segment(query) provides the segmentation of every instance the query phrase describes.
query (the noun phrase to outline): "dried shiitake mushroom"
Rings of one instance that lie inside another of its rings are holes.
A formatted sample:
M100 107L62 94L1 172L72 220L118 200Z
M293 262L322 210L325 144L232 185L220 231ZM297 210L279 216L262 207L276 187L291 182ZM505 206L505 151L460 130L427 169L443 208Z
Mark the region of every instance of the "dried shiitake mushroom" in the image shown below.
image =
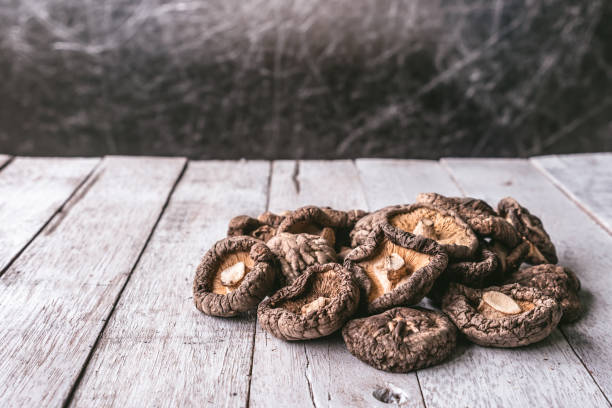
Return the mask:
M482 289L475 289L459 284L452 283L442 299L442 309L468 339L475 343L483 346L504 347L517 347L537 342L547 337L558 324L562 314L561 306L554 298L546 296L537 289L514 284Z
M415 235L398 229L389 224L382 223L376 226L364 244L359 246L349 253L345 260L345 265L354 275L362 290L362 300L366 305L368 313L377 313L396 306L416 304L428 293L434 282L446 267L448 262L448 256L442 247L435 241L420 235Z
M403 373L437 364L448 357L454 349L456 344L456 329L452 322L441 313L431 310L416 308L397 307L376 315L349 321L342 330L343 337L349 351L361 360L380 370Z
M555 298L562 308L563 314L561 321L566 323L574 321L582 314L582 306L577 293L580 289L580 282L574 272L567 268L551 264L544 264L522 269L512 274L506 283L517 283L523 286L538 288L544 295Z
M505 277L515 272L520 267L521 263L525 260L530 249L530 243L523 239L515 248L509 248L500 242L494 241L490 242L488 245L491 251L495 253L498 259L499 276Z
M323 264L336 261L336 254L326 239L317 235L305 234L297 234L280 232L266 243L279 260L282 274L281 285L290 284L310 266L316 264Z
M414 204L394 206L377 211L370 225L363 225L364 228L379 224L388 224L403 231L435 240L440 244L452 259L469 259L473 257L478 247L478 239L467 223L451 211L436 208L427 204ZM352 236L357 237L358 233L354 231Z
M526 208L521 206L516 200L510 197L506 197L498 203L498 211L530 244L530 250L525 261L534 265L541 264L556 264L558 260L555 247L552 242L541 221L537 216L531 214Z
M408 207L408 205L395 205L382 208L374 212L365 215L357 221L350 233L351 247L353 248L363 244L367 239L374 227L384 219L385 212L392 209L396 209Z
M269 212L264 212L255 218L245 215L240 215L231 219L228 228L227 236L250 236L266 242L276 234L278 226L280 225L284 218L284 216L279 215Z
M297 340L312 339L328 335L341 328L348 318L354 314L358 306L359 300L359 289L352 278L350 272L337 263L329 263L322 265L312 265L289 286L284 287L262 302L258 308L258 321L264 329L278 338L286 340Z
M500 217L485 201L469 197L448 197L435 193L421 193L417 195L416 203L424 203L429 204L437 208L453 211L466 221L471 228L482 238L490 238L501 243L510 248L516 247L521 241L520 235L516 229L502 217Z
M363 210L338 211L327 207L306 206L298 209L289 214L278 227L278 232L286 232L296 234L304 233L321 236L329 242L330 246L338 248L349 245L349 234L356 222L366 214Z
M224 239L219 241L206 253L197 269L193 287L194 301L197 308L208 315L229 317L255 308L264 297L273 292L277 272L274 255L261 241L245 236L238 236Z

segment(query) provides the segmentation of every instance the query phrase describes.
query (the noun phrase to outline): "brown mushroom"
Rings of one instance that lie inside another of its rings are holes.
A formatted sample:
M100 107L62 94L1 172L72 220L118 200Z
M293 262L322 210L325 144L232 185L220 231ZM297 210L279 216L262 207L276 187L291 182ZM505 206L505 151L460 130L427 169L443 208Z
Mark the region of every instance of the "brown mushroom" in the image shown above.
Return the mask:
M545 295L555 298L562 308L563 314L561 321L565 323L572 322L579 318L582 312L582 306L577 293L580 289L580 282L576 275L568 268L551 264L543 264L536 266L525 268L513 273L507 281L507 283L517 283L523 286L533 287L539 290Z
M266 242L276 234L278 226L280 225L284 217L270 212L264 212L255 218L245 215L240 215L231 219L228 228L227 236L250 236Z
M521 206L516 200L510 197L506 197L498 203L498 212L530 243L530 250L525 261L534 265L541 264L556 264L558 260L555 247L552 242L541 221L537 216L531 214L526 208Z
M365 243L369 235L374 228L384 217L385 212L392 209L408 207L405 205L394 205L392 206L388 206L371 213L365 215L358 220L351 231L350 230L351 247L354 248Z
M547 337L558 324L562 314L561 307L554 298L546 296L535 288L521 286L517 284L504 285L499 287L495 286L483 289L474 289L460 284L452 283L442 300L442 309L468 339L475 343L483 346L504 347L517 347L537 342Z
M448 197L435 193L421 193L417 195L416 203L424 203L429 204L437 208L453 211L466 221L474 231L482 238L490 238L499 242L510 248L516 247L521 241L520 235L516 229L502 217L501 217L484 201L469 197Z
M282 275L281 284L284 285L290 284L305 271L307 267L317 264L323 264L336 261L336 253L326 240L318 235L285 233L281 232L267 242L267 245L278 258Z
M438 364L449 356L456 346L456 329L452 322L441 313L429 309L397 307L376 315L349 321L342 330L343 337L349 351L359 359L380 370L403 373Z
M526 258L531 246L526 240L522 240L515 248L509 248L503 244L497 241L491 241L488 245L491 251L495 253L498 259L499 276L503 278L515 272Z
M362 300L369 313L377 313L396 306L404 306L418 303L430 290L434 282L447 265L448 256L442 247L435 241L420 235L414 235L396 228L388 224L379 224L374 229L364 244L356 248L348 254L345 260L345 265L354 275L362 290Z
M273 253L261 242L253 238L245 236L238 236L223 239L219 241L206 253L197 269L193 287L194 301L197 308L208 315L229 317L255 308L264 297L273 292L277 270Z
M278 227L278 232L286 232L296 234L304 233L321 236L329 242L330 246L338 248L349 245L349 234L356 222L366 214L363 210L338 211L327 207L306 206L298 209L289 214Z
M312 265L289 286L284 287L262 302L258 308L258 321L263 328L276 337L286 340L298 340L311 339L326 336L341 328L348 318L353 315L359 304L359 289L352 278L350 272L337 263L328 263L323 265Z
M371 224L363 227L372 227L377 224L388 224L403 231L435 240L442 246L452 259L469 259L473 257L478 247L478 240L475 234L467 224L459 217L454 212L436 208L427 204L415 204L388 207L378 211L372 219ZM356 238L361 235L355 231L352 235Z

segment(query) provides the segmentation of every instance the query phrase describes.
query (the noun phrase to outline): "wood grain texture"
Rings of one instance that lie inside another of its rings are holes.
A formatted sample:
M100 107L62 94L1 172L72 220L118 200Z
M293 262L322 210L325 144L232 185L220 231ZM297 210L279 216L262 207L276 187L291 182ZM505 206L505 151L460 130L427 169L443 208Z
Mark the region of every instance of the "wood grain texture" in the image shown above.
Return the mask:
M449 361L417 372L427 407L476 407L499 406L509 407L540 406L572 406L588 395L595 404L605 403L599 391L561 334L557 330L549 339L535 346L512 350L479 347L463 341ZM356 164L363 179L368 202L376 202L379 207L395 203L413 202L418 193L432 191L454 196L461 195L461 191L444 168L435 162L404 160L357 160ZM392 198L387 202L381 198L385 189ZM484 180L486 171L474 176ZM422 305L432 307L426 300Z
M402 389L408 401L403 406L422 407L422 400L415 375L391 374L376 370L355 358L347 350L339 333L318 340L301 342L285 342L270 335L258 326L256 332L251 389L250 407L280 406L303 407L321 407L326 406L339 407L354 406L359 407L388 406L374 398L372 394L377 388L392 386ZM307 204L326 205L339 209L367 208L356 169L351 161L300 161L296 172L296 164L292 161L277 161L273 166L269 207L271 211L281 211L285 209L294 209Z
M140 158L106 157L89 179L67 204L62 214L55 217L17 259L0 279L0 406L59 406L65 401L103 326L123 285L139 256L161 212L169 194L184 165L184 159Z
M612 285L612 262L607 249L612 247L612 238L559 190L540 172L525 160L480 159L449 159L443 161L467 195L482 197L495 206L504 196L512 196L542 219L544 225L556 246L561 265L572 268L582 281L583 287L581 298L587 308L586 314L576 323L560 326L563 332L578 355L589 371L578 366L578 360L566 347L560 336L554 335L534 349L543 351L540 355L533 354L533 349L528 348L531 357L525 359L526 364L511 376L501 378L523 378L529 387L518 393L515 382L506 398L513 403L528 399L529 395L539 396L542 402L552 401L552 405L573 406L604 406L608 404L589 379L589 372L607 396L612 395L612 379L609 374L612 363L612 346L610 336ZM556 359L560 371L545 370ZM500 368L488 367L497 374ZM473 387L474 393L481 388ZM540 396L545 390L547 396ZM552 348L546 349L548 343Z
M66 158L24 158L17 158L9 165L0 172L0 275L15 257L41 229L62 206L93 169L100 159ZM2 164L2 157L0 157L0 168Z
M256 215L265 210L270 164L266 162L190 162L190 163L128 284L102 336L73 400L73 406L106 406L129 407L158 406L196 406L234 407L246 406L255 317L215 318L200 313L193 304L192 287L195 270L205 252L218 240L224 237L229 219L238 214Z
M530 159L532 163L550 178L552 182L599 222L601 226L612 235L612 153L594 153L592 154L568 155L538 157Z

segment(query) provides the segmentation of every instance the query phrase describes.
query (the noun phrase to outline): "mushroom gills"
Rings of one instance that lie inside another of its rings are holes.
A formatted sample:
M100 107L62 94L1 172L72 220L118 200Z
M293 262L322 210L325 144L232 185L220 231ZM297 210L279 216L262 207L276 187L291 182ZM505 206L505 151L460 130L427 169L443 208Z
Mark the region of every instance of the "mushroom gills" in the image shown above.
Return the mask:
M386 293L391 291L408 280L411 274L415 271L428 264L432 256L409 249L404 248L389 241L385 240L376 254L372 257L366 260L359 262L359 264L365 271L372 285L368 297L368 301L370 302ZM400 259L404 263L400 268Z
M437 236L434 228L434 224L432 220L428 218L424 218L419 220L412 232L415 235L420 235L432 239L436 240Z
M494 291L485 292L482 296L482 301L497 311L506 314L511 315L518 314L522 312L522 310L518 303L514 301L511 297L504 294L500 292Z
M301 307L301 313L302 315L306 315L314 311L320 310L328 304L329 304L330 300L330 299L326 297L321 296L311 302L306 304Z
M243 279L246 274L246 267L244 262L241 261L227 268L222 271L220 277L221 283L225 286L236 286Z

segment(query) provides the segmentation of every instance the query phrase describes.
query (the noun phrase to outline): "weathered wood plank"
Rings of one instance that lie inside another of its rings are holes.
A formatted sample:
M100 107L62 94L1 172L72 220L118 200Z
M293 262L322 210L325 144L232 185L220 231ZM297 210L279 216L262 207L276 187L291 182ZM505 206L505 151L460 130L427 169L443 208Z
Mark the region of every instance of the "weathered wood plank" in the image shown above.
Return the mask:
M572 268L579 276L583 284L581 298L587 307L586 315L576 323L561 326L562 331L599 386L608 397L612 394L612 379L609 374L612 363L612 343L610 336L612 275L608 273L612 268L612 262L606 250L612 247L612 238L562 193L540 172L524 160L476 159L468 160L450 159L443 161L466 194L483 198L494 205L504 196L512 196L540 217L557 248L560 264ZM537 346L525 348L527 353L522 365L517 366L511 357L506 360L506 367L514 367L512 371L500 376L500 369L489 364L484 367L489 378L507 379L513 382L505 396L503 405L515 405L522 401L537 401L535 405L592 406L603 406L607 403L588 377L587 370L578 366L578 359L573 356L560 335L555 334ZM481 388L466 383L466 391L475 395ZM526 387L519 386L522 381ZM510 351L507 356L514 356Z
M527 406L546 406L551 405L570 406L588 395L593 395L596 402L602 402L601 394L569 347L567 343L558 331L550 339L536 346L514 350L508 350L478 347L461 342L452 359L437 366L422 370L417 373L427 407L502 406L514 407ZM368 201L377 203L377 208L394 203L413 202L419 192L433 191L449 195L461 195L460 191L447 172L438 163L429 161L417 161L357 160L357 166L360 171ZM381 198L385 190L391 192L387 201ZM485 178L483 171L478 177Z
M191 293L195 270L203 254L218 240L225 236L228 220L238 214L256 215L265 210L270 166L268 162L190 162L188 167L121 297L95 351L73 400L74 406L115 406L119 407L166 406L246 406L255 322L254 316L225 319L206 316L195 309Z
M91 351L122 287L139 256L161 212L171 190L184 165L184 159L106 157L88 181L66 205L62 214L54 218L16 260L0 279L0 406L59 406L66 400L74 383Z
M99 159L69 158L24 158L17 158L7 167L0 172L0 276L10 263L61 207L85 179L99 161ZM0 168L2 165L3 158L0 155Z
M366 407L387 405L375 399L372 394L377 388L391 385L402 389L408 399L406 406L422 406L422 400L415 375L397 375L378 371L356 359L346 350L341 337L338 333L327 338L304 342L283 342L270 335L257 326L252 375L250 407L283 406L299 407L326 406L342 407L349 406ZM297 165L291 161L274 162L271 182L270 211L279 211L296 208L307 204L326 205L340 209L367 208L356 169L351 161L302 161Z
M574 201L599 222L601 226L612 235L612 153L595 153L589 154L550 156L532 158L531 162L551 179L553 183L568 195Z
M11 159L11 156L2 154L0 154L0 169L2 169L5 164Z

